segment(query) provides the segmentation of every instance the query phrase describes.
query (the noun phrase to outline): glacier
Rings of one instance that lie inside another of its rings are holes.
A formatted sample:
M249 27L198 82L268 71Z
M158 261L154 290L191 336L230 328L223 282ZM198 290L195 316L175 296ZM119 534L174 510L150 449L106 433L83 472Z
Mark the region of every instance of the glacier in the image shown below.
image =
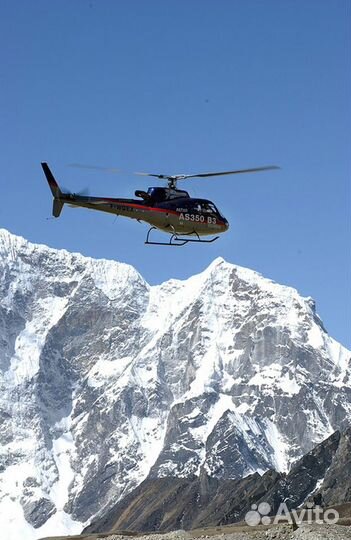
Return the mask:
M54 534L76 534L148 477L176 476L195 477L202 471L219 478L239 478L270 469L286 472L295 461L335 431L349 424L351 419L351 399L350 352L329 336L316 312L313 299L301 297L295 289L275 283L255 272L229 263L219 258L201 273L184 281L172 279L160 285L150 287L132 266L114 261L92 259L81 255L33 244L0 228L0 527L6 539L33 540Z

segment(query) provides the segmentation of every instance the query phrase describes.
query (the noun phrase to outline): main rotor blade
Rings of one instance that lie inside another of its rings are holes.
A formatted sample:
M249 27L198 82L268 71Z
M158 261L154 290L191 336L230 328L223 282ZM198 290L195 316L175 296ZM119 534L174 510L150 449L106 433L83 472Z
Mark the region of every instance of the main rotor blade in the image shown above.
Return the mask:
M217 176L236 174L257 172L269 170L273 170L280 169L280 167L273 165L269 165L271 166L266 166L254 168L237 170L217 172L203 173L187 175L176 175L175 178L180 180L190 178L197 178Z
M174 180L172 181L184 180L190 178L201 178L219 176L237 174L258 172L263 171L280 169L280 167L274 165L270 165L261 167L228 171L210 172L205 173L189 174L184 174L170 175L153 173L141 172L135 172L136 175L143 176L154 177L163 180ZM82 164L74 163L68 165L71 167L78 168L95 170L106 173L111 174L118 174L122 172L121 169L104 167L92 165L88 165Z
M69 167L86 169L95 170L111 174L117 174L122 171L119 170L121 169L114 168L102 167L101 166L89 165L74 163L68 165Z
M228 171L212 172L192 174L183 174L171 175L151 173L141 172L136 172L135 174L143 176L149 176L167 180L184 180L190 178L200 178L218 176L235 174L248 173L258 172L262 171L280 169L280 167L273 165L258 167L256 168L244 169Z

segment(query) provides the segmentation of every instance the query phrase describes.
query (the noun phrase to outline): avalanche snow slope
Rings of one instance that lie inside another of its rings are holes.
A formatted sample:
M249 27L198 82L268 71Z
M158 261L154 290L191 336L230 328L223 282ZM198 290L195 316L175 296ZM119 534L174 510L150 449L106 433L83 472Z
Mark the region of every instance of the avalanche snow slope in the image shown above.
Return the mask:
M217 478L238 478L273 468L282 471L334 431L351 422L350 353L327 335L310 298L302 298L294 289L276 284L254 272L216 259L204 272L185 281L172 280L151 288L132 267L117 262L93 259L32 244L0 229L0 530L7 539L33 540L45 536L80 532L83 526L107 510L148 476L168 476L191 477L202 470Z

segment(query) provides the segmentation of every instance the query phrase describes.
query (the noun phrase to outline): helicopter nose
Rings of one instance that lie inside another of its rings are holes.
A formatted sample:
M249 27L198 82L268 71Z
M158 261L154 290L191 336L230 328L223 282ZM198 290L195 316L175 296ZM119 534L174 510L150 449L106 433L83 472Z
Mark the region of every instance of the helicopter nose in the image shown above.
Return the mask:
M224 229L226 232L229 228L229 222L225 219L223 219Z

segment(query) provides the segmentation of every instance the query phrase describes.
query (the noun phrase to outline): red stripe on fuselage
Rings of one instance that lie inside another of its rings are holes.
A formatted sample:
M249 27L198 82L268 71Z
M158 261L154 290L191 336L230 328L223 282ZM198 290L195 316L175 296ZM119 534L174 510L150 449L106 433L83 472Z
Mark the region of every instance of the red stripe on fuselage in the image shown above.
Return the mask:
M100 201L108 203L114 203L135 208L142 209L152 212L166 213L175 215L179 216L181 213L185 214L186 213L190 213L192 212L180 212L169 209L156 207L152 207L144 205L122 201L117 199L109 198L98 199ZM225 223L221 221L216 216L216 224L225 227ZM202 213L198 215L203 215Z
M117 199L107 199L103 198L105 199L100 199L104 202L111 202L122 205L142 209L149 211L157 212L170 213L177 215L179 214L179 212L169 209L151 207L144 205L133 203L132 203L121 201Z

